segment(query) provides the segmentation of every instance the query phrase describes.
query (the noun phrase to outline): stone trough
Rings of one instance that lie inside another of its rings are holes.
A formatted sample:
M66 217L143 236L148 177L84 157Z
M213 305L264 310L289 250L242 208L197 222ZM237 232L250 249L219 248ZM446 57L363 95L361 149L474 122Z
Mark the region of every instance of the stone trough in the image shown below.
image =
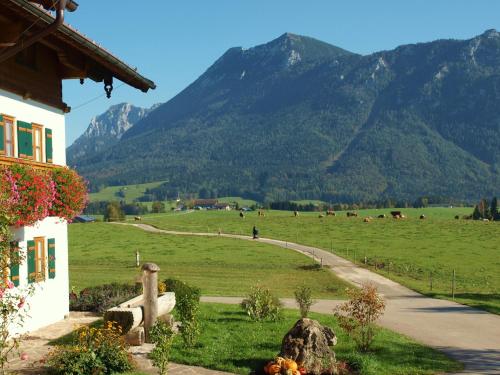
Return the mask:
M175 306L175 293L169 292L157 296L157 276L158 266L148 263L143 266L143 286L144 294L136 297L106 311L104 317L104 322L116 322L121 328L127 342L131 345L141 345L145 342L148 342L148 332L158 318L171 323L172 320L169 314Z

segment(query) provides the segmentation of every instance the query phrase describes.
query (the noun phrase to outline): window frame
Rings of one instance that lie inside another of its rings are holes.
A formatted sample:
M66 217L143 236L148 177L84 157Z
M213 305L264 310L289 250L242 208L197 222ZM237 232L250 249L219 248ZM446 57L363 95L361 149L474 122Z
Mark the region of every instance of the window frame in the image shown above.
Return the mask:
M45 163L44 147L44 126L36 123L32 123L32 137L33 161L41 163ZM40 151L40 160L37 160L36 155L37 146L35 140L36 142L36 132L39 131L40 133L40 139L39 137L40 145L39 144Z
M35 244L35 282L45 281L47 273L46 270L47 266L47 262L46 258L47 256L46 237L34 237L33 240Z
M2 156L15 158L17 157L16 153L17 149L16 145L17 139L17 126L15 117L2 113L3 120L2 121L4 129L3 128L4 134L4 153ZM10 126L11 135L10 144L10 148L12 155L8 155L7 127Z

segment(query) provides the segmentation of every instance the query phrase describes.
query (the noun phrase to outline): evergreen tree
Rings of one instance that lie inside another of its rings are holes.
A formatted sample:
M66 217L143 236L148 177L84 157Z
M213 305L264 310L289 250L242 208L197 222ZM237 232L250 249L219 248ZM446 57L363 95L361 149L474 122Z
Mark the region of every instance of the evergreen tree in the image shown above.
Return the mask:
M478 220L481 219L481 215L478 205L476 205L473 212L472 217L474 220Z
M497 197L494 197L492 200L490 208L490 212L492 220L499 221L500 221L500 213L498 210L498 202Z

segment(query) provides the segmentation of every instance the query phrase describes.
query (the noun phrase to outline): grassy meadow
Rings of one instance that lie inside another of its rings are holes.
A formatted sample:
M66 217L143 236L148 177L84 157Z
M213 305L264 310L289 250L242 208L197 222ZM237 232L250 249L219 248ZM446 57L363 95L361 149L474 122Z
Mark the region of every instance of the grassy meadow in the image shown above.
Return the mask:
M128 203L132 203L133 202L144 194L146 190L150 188L154 188L162 184L161 180L160 182L156 182L140 184L131 185L115 186L110 186L104 188L98 192L89 194L89 199L91 202L102 201L112 201L123 200ZM124 193L125 197L123 198L119 197L116 195L121 189Z
M343 297L347 285L327 270L314 268L310 258L290 250L286 250L270 245L232 239L188 236L177 236L149 233L133 227L106 223L94 223L90 224L70 224L69 229L69 249L70 285L78 290L85 287L115 282L125 282L132 283L141 272L135 266L135 251L139 250L142 262L155 262L161 267L159 279L177 278L201 288L203 295L242 296L247 294L251 286L258 283L269 287L281 297L293 297L294 290L303 283L311 288L316 298L334 298Z
M319 218L317 213L302 213L296 218L290 211L267 211L265 217L258 217L257 212L246 213L244 220L240 218L238 212L200 211L182 215L150 215L143 218L144 222L169 230L215 232L221 230L226 233L250 234L253 225L258 226L261 236L296 242L325 249L352 260L361 265L366 266L413 289L430 296L452 299L452 274L455 269L455 301L500 314L500 223L453 219L455 215L461 216L472 212L472 208L426 208L422 209L401 209L408 218L403 220L377 219L376 216L384 213L389 215L391 209L361 210L358 218L347 218L345 213L339 212L336 217ZM369 224L362 221L367 215L375 218ZM421 214L426 216L425 220L418 219Z

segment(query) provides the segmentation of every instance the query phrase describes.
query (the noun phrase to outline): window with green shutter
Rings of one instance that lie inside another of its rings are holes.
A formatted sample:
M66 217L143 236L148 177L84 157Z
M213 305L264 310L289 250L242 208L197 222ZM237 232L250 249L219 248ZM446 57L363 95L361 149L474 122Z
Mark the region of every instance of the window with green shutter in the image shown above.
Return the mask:
M52 130L46 128L45 131L45 138L46 158L46 162L49 163L53 163L53 155Z
M28 276L28 283L32 283L36 281L36 254L35 241L31 240L27 242L27 254Z
M0 155L5 155L5 126L2 115L0 115Z
M18 153L20 158L26 158L31 159L33 156L33 149L32 128L32 124L22 121L17 121L18 129Z
M55 239L51 238L53 239L48 239L48 267L49 279L54 279L56 275L56 262L55 243Z
M17 241L12 241L11 244L10 270L10 278L13 283L16 287L20 285L19 272L19 242Z

